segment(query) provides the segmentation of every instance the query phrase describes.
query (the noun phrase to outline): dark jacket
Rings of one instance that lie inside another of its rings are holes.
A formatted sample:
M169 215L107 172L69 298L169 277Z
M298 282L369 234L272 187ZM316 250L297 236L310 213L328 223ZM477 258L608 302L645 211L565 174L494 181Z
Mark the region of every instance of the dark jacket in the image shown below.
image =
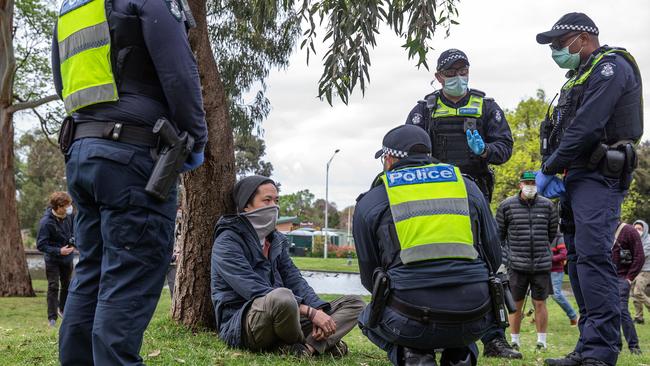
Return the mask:
M118 58L132 71L134 77L128 77L125 70L117 70L122 75L118 83L119 100L115 102L97 104L82 108L75 115L75 121L83 122L94 121L116 121L153 127L158 118L164 116L174 123L180 131L186 131L195 138L194 152L202 151L207 141L207 131L197 64L190 46L184 22L171 11L175 1L111 0L112 12L123 18L137 19L138 23L137 28L142 34L132 34L146 49L150 61L143 64L131 65L133 53L119 53ZM56 26L52 42L52 53L51 57L54 85L58 95L62 96L63 85L60 68L60 59ZM159 85L155 87L161 98L156 98L139 91L142 80L152 72ZM114 26L113 18L109 18L109 25ZM124 33L138 33L132 30ZM116 30L111 30L114 38Z
M551 244L552 258L552 265L551 272L564 272L564 264L567 259L567 253L568 253L564 239L563 234L558 231L554 239Z
M497 103L491 98L485 98L483 104L482 119L485 132L485 136L482 137L486 144L488 153L486 159L488 164L500 165L508 161L512 155L513 141L511 130L506 120L505 115ZM425 129L431 118L431 113L426 105L426 101L423 100L418 102L409 113L406 120L406 124L415 124ZM465 106L468 102L470 97L469 93L456 104L446 98L443 93L440 93L440 97L445 105L455 108L459 108ZM424 97L426 99L430 94Z
M59 219L52 213L52 209L48 207L40 221L37 238L37 249L44 253L44 257L45 261L53 261L69 263L73 260L74 256L72 253L67 256L62 256L59 250L69 244L70 239L74 236L73 229L73 223L74 219L73 215L68 215L63 219Z
M316 308L326 308L330 305L318 297L292 262L287 250L288 242L285 236L276 231L269 235L271 246L268 259L263 255L262 246L250 222L241 215L223 216L217 224L211 259L211 296L214 306L219 336L232 347L242 347L242 323L247 307L254 299L265 295L274 289L283 287L291 290L299 304L303 304Z
M558 215L554 204L548 199L537 194L533 200L523 200L519 193L504 200L498 208L496 217L499 230L500 239L506 241L509 248L509 268L513 270L530 273L541 272L547 272L551 270L552 258L550 243L556 235L558 224Z
M643 247L640 235L632 225L626 224L621 229L612 249L612 260L617 269L618 276L633 281L640 272L645 262ZM622 264L620 260L621 249L630 251L632 261L631 264Z
M476 185L469 179L465 178L471 218L477 219L483 251L487 258L480 258L473 261L461 260L440 260L404 265L399 258L399 244L396 237L393 220L385 187L381 180L375 180L371 190L359 197L354 214L353 232L359 265L362 285L371 292L373 284L372 277L375 268L385 268L391 279L391 288L394 295L421 306L431 306L434 302L437 308L445 308L443 302L448 301L450 306L472 306L485 300L483 287L488 278L488 270L484 261L488 260L495 272L501 262L501 252L496 230L496 225L483 195ZM432 162L431 158L418 158L413 157L400 160L393 169L426 165ZM456 296L434 296L435 290L454 289L458 289ZM479 285L480 291L462 291L460 287L474 284ZM464 300L461 305L458 301L458 296L463 296Z

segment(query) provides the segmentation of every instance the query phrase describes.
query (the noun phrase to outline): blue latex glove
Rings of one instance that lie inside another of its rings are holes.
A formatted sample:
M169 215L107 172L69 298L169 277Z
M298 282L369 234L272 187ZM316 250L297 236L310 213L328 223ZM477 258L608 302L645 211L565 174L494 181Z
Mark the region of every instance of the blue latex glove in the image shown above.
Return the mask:
M539 171L536 172L535 181L538 192L544 196L546 196L546 195L542 193L544 192L546 188L556 175L548 175L544 174Z
M473 132L469 128L466 132L467 140L468 145L474 154L479 155L483 154L485 150L485 143L477 130Z
M204 161L204 151L199 151L201 152L193 152L189 155L182 168L181 173L182 173L193 170L199 167Z
M544 196L548 198L556 198L564 195L565 193L565 187L563 181L557 177L553 177L553 178L546 188Z
M561 196L565 193L565 189L563 181L555 175L547 175L540 172L537 172L535 181L539 194L545 197L550 198L556 198Z

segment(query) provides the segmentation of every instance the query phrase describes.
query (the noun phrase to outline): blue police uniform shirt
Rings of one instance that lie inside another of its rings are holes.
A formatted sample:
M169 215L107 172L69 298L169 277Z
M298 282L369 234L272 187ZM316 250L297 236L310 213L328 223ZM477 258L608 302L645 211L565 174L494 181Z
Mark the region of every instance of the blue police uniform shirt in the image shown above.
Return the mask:
M481 136L485 142L488 149L487 160L489 164L499 165L508 161L512 155L513 141L511 131L504 114L502 110L496 102L490 98L485 98L483 105L482 118L484 125L485 136ZM410 112L406 120L406 124L414 124L424 128L426 121L431 121L431 112L427 107L425 101L420 101L416 105ZM441 91L440 96L441 100L444 104L453 108L459 108L467 104L470 96L469 93L456 104L447 99ZM430 94L424 97L426 99Z
M634 69L624 57L614 53L614 57L604 57L592 72L587 81L581 105L576 111L575 117L563 134L558 148L546 161L544 165L544 172L555 173L567 168L578 158L586 159L603 137L606 125L613 113L620 97L639 86L639 80L635 74ZM601 50L593 52L592 57L596 56ZM587 62L592 62L590 58Z
M120 121L153 126L159 117L165 116L171 120L180 131L186 131L195 138L194 152L202 151L207 141L207 131L198 70L194 56L190 47L184 22L175 16L165 1L129 0L112 0L114 11L139 17L144 41L154 65L165 99L165 104L145 95L121 92L118 101L91 105L80 110L74 115L76 121ZM52 46L52 67L56 92L61 97L62 91L57 33L55 28Z

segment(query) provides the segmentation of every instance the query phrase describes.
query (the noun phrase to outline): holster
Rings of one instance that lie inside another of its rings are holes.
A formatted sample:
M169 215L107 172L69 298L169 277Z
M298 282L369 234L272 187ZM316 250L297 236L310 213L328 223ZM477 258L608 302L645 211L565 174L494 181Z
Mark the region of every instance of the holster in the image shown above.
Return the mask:
M620 142L610 146L601 143L592 153L587 164L587 168L591 170L599 170L603 176L614 179L619 179L621 189L625 190L629 188L632 178L632 174L638 163L636 152L631 142Z
M509 325L508 317L505 302L504 288L502 283L499 278L492 274L488 280L489 290L492 303L492 309L494 314L495 320L496 325L501 328L507 328Z
M509 287L509 280L507 274L503 273L498 273L496 276L500 279L502 284L503 290L504 300L504 304L509 314L512 314L516 312L516 304L512 295L511 291Z
M62 122L58 137L58 144L61 151L64 155L67 153L74 140L75 130L75 126L74 119L70 116L66 116Z
M373 274L373 282L372 297L370 305L370 315L367 326L370 328L376 327L379 322L381 321L385 307L389 297L390 291L390 278L384 270L383 268L376 268Z

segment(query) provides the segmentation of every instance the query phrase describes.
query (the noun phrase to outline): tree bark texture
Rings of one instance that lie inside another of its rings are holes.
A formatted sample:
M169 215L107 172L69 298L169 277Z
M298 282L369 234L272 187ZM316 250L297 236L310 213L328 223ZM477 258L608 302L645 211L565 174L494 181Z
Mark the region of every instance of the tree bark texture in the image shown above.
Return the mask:
M13 22L13 0L0 0L0 208L0 297L11 296L35 296L32 286L20 233L16 201L16 188L14 172L14 146L13 111L11 110L13 98L13 81L15 69L15 60L13 50L12 26Z
M190 43L196 57L202 86L202 92L209 137L205 152L205 162L201 167L182 176L182 184L184 191L182 195L182 224L179 238L181 254L177 260L178 266L172 309L172 318L193 329L216 327L214 310L210 296L210 277L212 238L214 227L220 216L233 211L231 193L235 178L234 146L231 126L229 120L227 99L216 62L209 42L205 0L189 0L190 5L198 26L190 32Z

